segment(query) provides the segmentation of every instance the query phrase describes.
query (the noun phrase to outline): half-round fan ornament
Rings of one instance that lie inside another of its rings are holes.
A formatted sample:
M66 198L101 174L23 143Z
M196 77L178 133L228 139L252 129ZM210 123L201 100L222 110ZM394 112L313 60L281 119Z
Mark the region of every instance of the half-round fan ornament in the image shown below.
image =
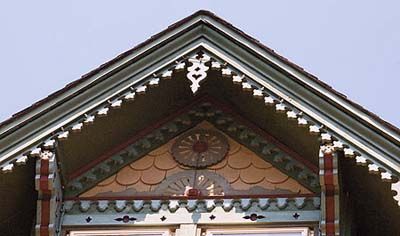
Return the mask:
M174 158L179 163L185 166L196 168L204 168L215 164L222 160L228 152L229 146L227 138L222 134L218 132L213 130L198 129L196 130L192 130L185 133L178 138L173 145L171 150Z

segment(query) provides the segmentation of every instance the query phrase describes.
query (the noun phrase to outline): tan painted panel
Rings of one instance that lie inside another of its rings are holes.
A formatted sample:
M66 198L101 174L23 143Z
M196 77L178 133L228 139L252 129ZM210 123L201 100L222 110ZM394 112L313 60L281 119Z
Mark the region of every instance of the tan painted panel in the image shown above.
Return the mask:
M94 196L100 193L117 193L122 192L126 190L126 187L117 183L115 180L114 182L108 185L104 186L98 186L94 188L93 188L81 195L81 197L89 197Z
M177 165L175 168L167 170L166 173L166 177L168 177L172 175L176 174L180 172L182 172L186 169L182 167L183 166Z
M229 153L230 155L236 153L241 149L241 145L239 143L228 137L229 149L228 155Z
M140 180L142 173L141 175L141 171L134 170L128 165L120 170L117 174L116 177L116 182L117 182L122 185L126 185L125 186L134 184Z
M238 179L240 174L240 170L234 169L227 165L223 168L218 170L216 170L216 173L221 175L222 176L230 183L234 182Z
M231 192L239 194L241 190L246 194L258 193L261 189L263 193L270 191L272 193L278 191L286 193L311 193L309 190L268 163L247 148L228 137L230 148L226 157L220 162L207 168L206 171L217 174L222 181L228 183ZM132 196L133 194L153 196L163 193L157 193L153 192L166 181L178 174L186 174L193 177L194 169L187 167L181 165L175 161L170 151L172 145L175 140L170 140L168 143L158 148L142 158L121 169L117 174L112 176L101 182L95 187L80 196L86 197L100 195L100 196L110 192L116 196ZM206 128L215 129L211 124L204 122L199 125L195 128ZM207 190L213 186L206 186ZM206 191L211 194L214 191Z
M279 188L284 189L290 189L295 192L302 193L307 193L310 191L306 189L306 188L299 184L298 183L298 182L291 178L288 178L287 181L284 182L280 184L275 185Z
M144 170L148 169L153 166L154 162L154 156L147 155L142 158L130 164L131 168L135 170Z
M240 179L237 180L237 181L231 184L232 188L236 190L248 190L253 186L251 185L250 185L244 182Z
M116 175L114 175L110 177L99 183L98 186L105 186L110 184L113 183L116 177Z
M158 155L154 157L155 159L154 165L159 169L164 170L169 170L174 168L178 166L178 163L174 160L172 156L169 152L165 152L165 153Z
M158 169L154 165L150 167L150 168L143 171L142 172L141 178L142 182L149 185L153 185L158 184L165 179L166 171Z
M251 163L252 161L252 165L258 168L263 169L267 169L273 167L269 162L267 162L261 158L254 154L254 155L250 156L252 157Z
M240 170L240 179L244 182L248 184L256 184L261 182L266 178L265 175L265 170L263 169L258 168L253 165L248 166L250 167Z
M227 158L224 158L223 160L216 164L212 166L208 167L208 169L212 170L216 170L224 168L227 164L228 163Z
M170 152L172 144L174 139L170 141L166 144L150 152L148 155L153 156L158 156L164 154L168 152Z
M265 170L265 176L267 181L271 183L276 183L274 184L282 183L288 179L289 177L277 169L275 168L272 168Z
M150 189L151 185L146 184L141 181L138 181L137 183L128 187L127 190L131 189L136 191L139 192L146 192L150 191Z
M242 147L241 150L231 155L228 155L227 160L228 158L228 166L235 169L242 169L247 168L251 165L252 161L252 157L245 153L244 154Z

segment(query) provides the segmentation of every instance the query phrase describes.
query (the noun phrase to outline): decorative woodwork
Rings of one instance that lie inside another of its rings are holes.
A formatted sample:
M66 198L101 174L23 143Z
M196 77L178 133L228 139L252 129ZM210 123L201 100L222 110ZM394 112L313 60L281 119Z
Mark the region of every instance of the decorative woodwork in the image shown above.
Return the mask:
M81 197L110 196L184 196L188 188L196 188L202 196L244 195L293 194L310 194L312 192L284 173L274 167L269 163L247 148L220 132L211 124L207 122L202 122L191 130L171 140L166 144L152 151L145 156L123 168L114 175L97 184L97 186L80 195ZM200 171L195 167L187 167L177 162L173 154L174 147L182 140L186 140L189 135L199 133L199 130L218 134L226 140L225 146L230 147L220 162L207 167Z
M296 102L286 97L278 95L275 90L268 86L259 84L254 80L254 76L246 75L240 71L214 55L211 57L203 48L197 52L190 52L189 60L187 55L183 56L181 61L172 63L160 70L154 71L153 75L158 76L164 79L171 79L173 76L173 71L181 71L186 69L188 73L187 78L192 82L191 89L194 94L199 88L200 82L206 79L209 68L215 71L219 71L222 78L229 79L240 85L244 91L253 91L253 98L258 99L264 97L265 104L268 106L275 106L276 113L286 113L287 119L292 120L297 119L298 126L303 127L308 127L310 134L317 135L324 141L328 136L330 140L338 143L335 147L343 150L346 156L355 158L357 164L366 166L371 174L379 174L384 182L391 182L393 191L397 193L394 197L400 206L400 193L398 177L391 167L365 154L365 148L351 144L342 134L345 132L335 127L327 127L298 107ZM38 150L45 149L47 143L51 142L67 140L70 132L79 132L86 125L93 123L97 117L107 116L109 112L110 108L117 108L123 105L123 103L134 99L136 93L141 94L147 93L151 87L158 85L159 81L153 76L137 84L132 85L112 96L96 107L83 113L75 119L67 123L62 125L41 137L38 145L23 146L21 150L16 150L12 156L2 157L3 161L0 167L1 172L6 173L12 171L15 165L23 165L29 157L35 157ZM75 189L81 189L81 183L74 182ZM324 137L323 134L329 135Z
M177 139L172 147L172 154L176 161L182 165L194 168L204 168L210 166L219 162L224 158L229 148L227 138L221 134L217 131L213 130L198 129L189 131L182 135Z

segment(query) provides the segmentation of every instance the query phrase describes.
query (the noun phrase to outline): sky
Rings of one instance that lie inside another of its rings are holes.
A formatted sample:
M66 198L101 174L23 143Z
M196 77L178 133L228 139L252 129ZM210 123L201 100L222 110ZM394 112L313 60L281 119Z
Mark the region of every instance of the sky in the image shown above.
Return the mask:
M107 1L95 0L75 1L12 1L0 0L0 121L5 120L13 114L54 92L105 62L145 40L168 26L200 9L210 10L316 76L350 98L394 125L400 128L400 1L334 1L330 0L322 1L237 1L207 0L163 1Z

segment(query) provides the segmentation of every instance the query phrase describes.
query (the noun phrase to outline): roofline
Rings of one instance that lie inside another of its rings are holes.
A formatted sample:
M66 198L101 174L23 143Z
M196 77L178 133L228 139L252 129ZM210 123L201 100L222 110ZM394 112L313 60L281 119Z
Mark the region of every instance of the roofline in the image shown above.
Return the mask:
M169 35L180 32L179 28L187 24L201 21L205 22L207 17L228 28L227 29L249 41L257 47L270 55L285 65L295 70L296 74L295 77L299 80L299 75L307 77L320 86L337 96L349 105L364 114L353 114L354 111L342 105L342 109L353 116L358 120L373 126L373 128L378 129L386 135L391 137L399 143L400 137L400 129L382 119L373 113L367 110L358 104L351 101L345 96L334 89L325 83L317 79L317 77L307 72L302 68L283 57L253 38L224 20L220 18L211 12L203 10L201 10L169 26L168 28L153 36L147 40L131 49L119 55L113 59L103 64L97 68L84 75L79 79L67 85L63 88L51 94L47 97L35 103L29 107L15 114L10 118L0 123L0 131L2 136L25 125L30 121L39 117L57 104L55 103L50 104L54 100L65 94L72 89L78 88L89 81L96 83L103 80L102 76L114 69L117 65L125 62L131 60L132 54L138 54L134 58L145 52L157 41ZM24 117L47 104L48 107L29 117ZM69 99L75 95L71 94L62 99ZM316 88L310 87L315 90Z

